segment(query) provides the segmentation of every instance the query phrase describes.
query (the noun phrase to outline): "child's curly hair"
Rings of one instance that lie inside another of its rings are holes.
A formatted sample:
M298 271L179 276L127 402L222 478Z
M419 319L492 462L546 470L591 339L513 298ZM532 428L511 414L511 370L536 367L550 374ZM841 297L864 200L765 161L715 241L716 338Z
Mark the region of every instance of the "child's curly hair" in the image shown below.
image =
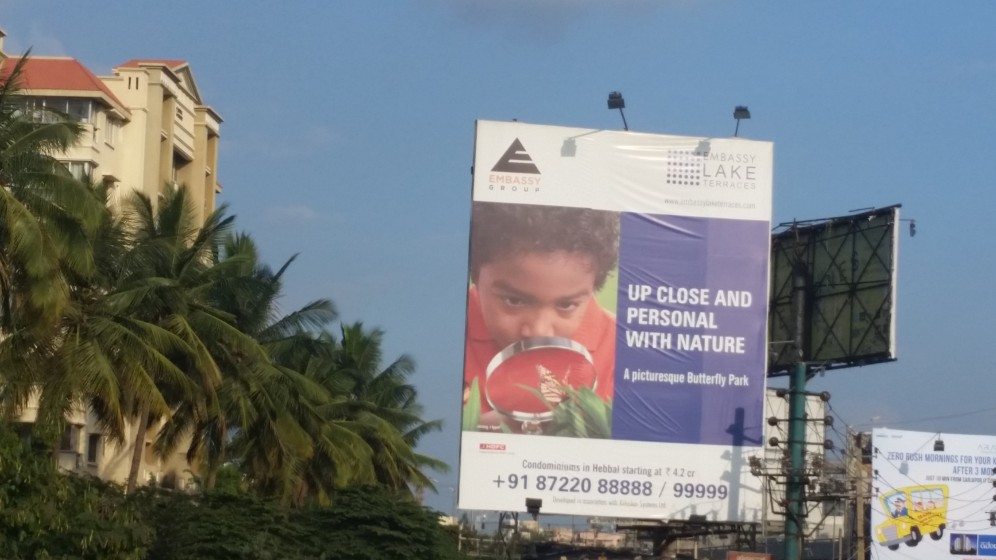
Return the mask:
M615 268L618 260L619 216L616 212L579 208L481 202L474 202L472 206L470 253L472 279L476 282L482 266L499 258L522 253L549 253L560 251L589 255L595 267L595 290L601 289L609 272Z

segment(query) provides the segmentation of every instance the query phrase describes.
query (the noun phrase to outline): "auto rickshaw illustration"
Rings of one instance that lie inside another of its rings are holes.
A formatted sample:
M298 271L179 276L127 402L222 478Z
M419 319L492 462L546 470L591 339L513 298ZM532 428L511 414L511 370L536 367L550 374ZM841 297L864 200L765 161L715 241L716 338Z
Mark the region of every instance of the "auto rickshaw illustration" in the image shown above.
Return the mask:
M926 485L896 488L880 496L880 501L887 518L884 522L876 526L875 531L876 541L892 550L897 550L902 542L911 547L916 546L926 533L934 540L941 540L946 526L948 491L948 485Z

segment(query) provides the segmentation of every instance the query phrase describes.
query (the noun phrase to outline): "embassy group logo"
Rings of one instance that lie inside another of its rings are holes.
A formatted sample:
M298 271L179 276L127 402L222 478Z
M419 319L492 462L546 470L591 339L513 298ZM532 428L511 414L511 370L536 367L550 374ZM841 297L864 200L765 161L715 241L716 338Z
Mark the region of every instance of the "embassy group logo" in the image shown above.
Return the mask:
M502 452L506 450L506 445L502 443L480 443L478 448L482 451Z
M540 188L541 176L540 171L519 139L515 138L491 170L488 176L488 188L492 191L523 193L538 192Z

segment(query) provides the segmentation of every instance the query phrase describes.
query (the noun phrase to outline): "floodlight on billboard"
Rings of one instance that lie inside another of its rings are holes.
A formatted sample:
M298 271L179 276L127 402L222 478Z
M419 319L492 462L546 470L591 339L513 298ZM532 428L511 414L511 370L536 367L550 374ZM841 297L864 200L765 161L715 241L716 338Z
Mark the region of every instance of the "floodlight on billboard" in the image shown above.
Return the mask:
M761 510L760 482L749 473L748 458L761 452L767 347L766 334L772 171L772 144L731 138L710 139L532 125L515 122L478 121L475 147L465 354L459 500L460 508L522 511L527 499L542 499L544 513L667 519L703 515L714 521L755 519Z
M872 434L872 468L876 474L870 506L871 520L872 558L877 560L902 559L929 559L986 556L996 556L996 529L991 521L991 513L994 509L993 484L996 461L996 436L943 434L944 451L934 451L934 444L940 435L935 432L917 432L883 429L875 429Z
M899 204L861 213L809 222L782 224L782 230L772 236L769 337L772 342L772 358L769 364L769 375L787 375L797 362L804 361L822 369L832 369L892 361L896 359L895 339L896 279L898 244ZM805 302L802 317L794 305L795 289L805 289ZM802 328L802 357L794 343L800 324ZM805 286L796 285L799 273L805 280Z

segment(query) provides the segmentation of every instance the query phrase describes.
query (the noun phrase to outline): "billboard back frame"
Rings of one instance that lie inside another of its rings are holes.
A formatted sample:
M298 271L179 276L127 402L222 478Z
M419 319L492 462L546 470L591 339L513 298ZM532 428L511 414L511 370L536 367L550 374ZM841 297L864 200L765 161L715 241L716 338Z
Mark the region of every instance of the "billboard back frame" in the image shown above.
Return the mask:
M799 359L825 370L846 368L895 361L896 289L900 203L855 214L824 219L780 224L783 230L772 235L771 254L771 293L769 297L769 336L771 355L767 373L769 377L789 375ZM802 323L802 356L797 351L795 341L798 312L793 305L795 274L801 270L805 278L805 293Z

